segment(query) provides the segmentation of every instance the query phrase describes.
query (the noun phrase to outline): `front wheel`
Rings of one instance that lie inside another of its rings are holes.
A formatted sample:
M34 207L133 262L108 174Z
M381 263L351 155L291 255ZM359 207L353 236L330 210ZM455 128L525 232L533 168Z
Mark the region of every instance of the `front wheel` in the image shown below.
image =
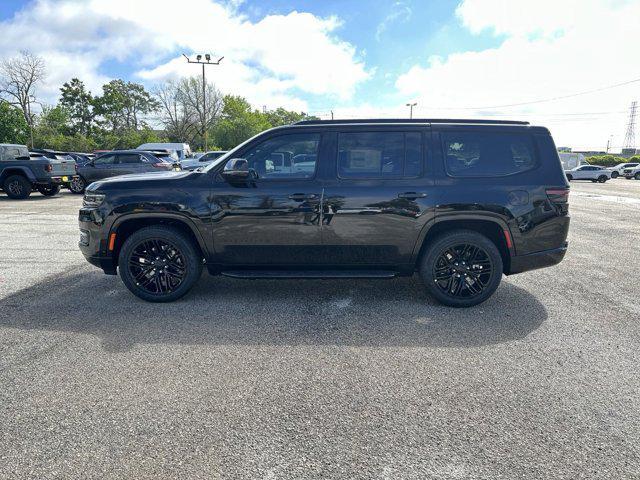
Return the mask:
M118 263L120 277L127 288L135 295L144 300L152 302L168 302L176 300L188 293L200 276L202 271L202 258L197 249L189 238L174 228L162 226L154 226L141 229L135 232L125 241L120 252Z
M79 177L72 179L69 185L69 189L72 193L77 194L83 194L86 187L86 182L83 178L79 176Z
M605 175L602 175L598 177L597 181L600 183L605 183L608 179L609 178Z
M36 187L37 189L42 195L47 196L53 196L59 193L61 188L60 185L54 184L50 184L48 185L39 185Z
M3 185L3 189L9 198L14 199L26 199L31 194L32 188L32 184L28 179L21 175L11 175L4 181Z
M619 175L620 174L616 171L613 171L611 174L611 178L614 179L618 177Z
M494 243L486 237L478 232L466 230L455 230L437 237L429 247L422 260L420 268L420 274L430 294L443 304L454 307L469 307L477 305L488 299L499 286L503 271L503 264L501 255Z

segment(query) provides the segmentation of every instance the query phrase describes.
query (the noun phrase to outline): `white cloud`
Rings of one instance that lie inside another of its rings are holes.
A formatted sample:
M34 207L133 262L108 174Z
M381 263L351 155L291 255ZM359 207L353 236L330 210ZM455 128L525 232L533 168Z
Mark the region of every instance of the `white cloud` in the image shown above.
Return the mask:
M444 116L463 117L496 116L526 119L549 127L558 143L584 148L604 148L610 135L615 133L614 144L620 145L626 120L626 111L631 101L640 97L640 83L567 99L513 107L483 108L545 99L595 89L640 77L640 70L637 60L637 21L640 17L640 1L559 1L541 0L530 1L464 0L456 11L462 23L474 33L487 32L506 37L499 47L476 52L466 51L420 65L414 65L397 79L396 86L400 93L419 102L417 114L424 116Z
M283 105L292 108L306 108L306 103L299 98L305 94L320 94L344 100L350 98L358 84L368 79L370 75L354 47L335 36L341 24L335 17L321 18L308 13L292 12L287 15L269 15L254 23L237 12L238 0L223 3L212 0L184 0L180 2L151 0L38 0L18 13L15 17L0 24L0 56L10 55L21 49L29 49L47 60L49 76L41 92L51 100L56 98L60 84L75 75L85 81L94 91L107 79L100 72L101 66L110 61L126 62L135 65L138 78L152 84L166 78L199 74L200 70L186 62L180 53L207 52L226 56L220 67L208 67L207 73L224 92L246 96L253 104L273 107Z
M391 24L398 22L402 23L407 21L411 18L412 12L411 8L403 1L397 1L392 4L391 11L378 25L376 31L376 40L380 41L383 33L388 29Z

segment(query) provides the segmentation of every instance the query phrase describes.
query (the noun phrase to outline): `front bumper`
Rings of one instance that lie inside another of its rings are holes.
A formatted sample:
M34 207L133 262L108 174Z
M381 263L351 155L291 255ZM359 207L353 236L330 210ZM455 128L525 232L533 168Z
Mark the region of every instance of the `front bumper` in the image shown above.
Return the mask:
M510 264L509 274L515 274L556 265L562 261L566 253L568 246L568 242L564 242L566 243L561 247L549 250L545 250L528 254L511 257Z
M78 245L81 252L89 263L100 268L107 274L116 274L116 265L113 257L107 247L107 242L109 226L105 224L98 209L93 209L82 207L79 213L80 240Z

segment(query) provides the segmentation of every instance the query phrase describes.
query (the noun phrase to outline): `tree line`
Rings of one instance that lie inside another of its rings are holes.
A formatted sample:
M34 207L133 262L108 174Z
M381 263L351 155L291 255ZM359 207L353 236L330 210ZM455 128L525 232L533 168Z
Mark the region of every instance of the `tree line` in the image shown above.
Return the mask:
M103 85L101 94L93 94L79 78L72 78L60 87L60 97L55 105L43 104L37 97L37 90L46 77L46 65L42 58L27 52L21 52L18 56L0 61L0 143L12 143L27 144L33 147L67 151L90 152L95 150L134 148L143 143L156 142L185 142L190 144L193 150L203 150L206 132L209 150L232 148L254 135L268 128L313 118L304 113L279 108L261 111L253 108L247 100L241 96L225 95L209 82L203 86L203 80L200 76L167 81L148 90L141 84L116 78ZM35 113L34 104L40 107Z

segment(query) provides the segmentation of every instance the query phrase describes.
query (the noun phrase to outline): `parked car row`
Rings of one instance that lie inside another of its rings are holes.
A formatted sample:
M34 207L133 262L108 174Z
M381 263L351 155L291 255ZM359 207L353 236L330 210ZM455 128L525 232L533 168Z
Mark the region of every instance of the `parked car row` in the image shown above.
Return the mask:
M61 152L45 149L28 149L26 145L0 144L0 188L12 199L25 199L35 190L46 196L56 195L63 186L77 194L82 194L87 186L94 181L116 176L137 173L169 171L181 169L179 162L174 159L171 153L165 150L131 150L109 151L97 155L71 152Z
M569 181L576 180L589 180L593 182L598 182L603 183L610 179L614 179L619 177L623 177L627 179L633 179L640 180L640 164L635 161L630 163L622 163L615 166L606 168L598 165L583 165L570 169L565 169L565 175Z

